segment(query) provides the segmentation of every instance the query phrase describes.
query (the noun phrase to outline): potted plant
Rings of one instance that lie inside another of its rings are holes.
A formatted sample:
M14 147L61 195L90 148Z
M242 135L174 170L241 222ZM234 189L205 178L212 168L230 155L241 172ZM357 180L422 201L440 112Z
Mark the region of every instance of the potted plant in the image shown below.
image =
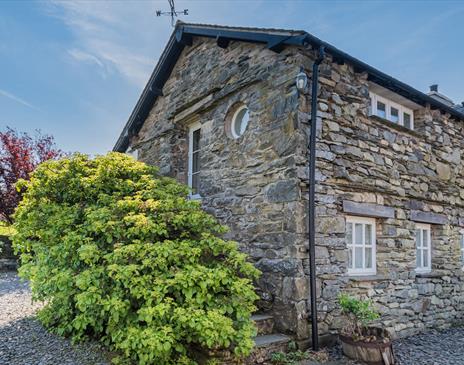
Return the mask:
M343 313L348 320L346 325L342 329L339 336L342 344L343 353L350 358L372 365L390 365L395 364L390 334L386 330L378 327L368 326L380 316L379 312L374 308L371 300L365 300L357 299L346 294L340 294L338 301Z

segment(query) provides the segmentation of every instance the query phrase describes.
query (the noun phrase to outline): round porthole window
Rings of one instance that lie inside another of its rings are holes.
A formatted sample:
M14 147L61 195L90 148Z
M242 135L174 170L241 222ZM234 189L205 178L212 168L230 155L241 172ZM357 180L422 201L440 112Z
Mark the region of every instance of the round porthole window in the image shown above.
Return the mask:
M246 106L242 106L236 110L233 116L231 126L231 131L232 135L234 138L238 138L243 135L248 125L249 121L249 110Z

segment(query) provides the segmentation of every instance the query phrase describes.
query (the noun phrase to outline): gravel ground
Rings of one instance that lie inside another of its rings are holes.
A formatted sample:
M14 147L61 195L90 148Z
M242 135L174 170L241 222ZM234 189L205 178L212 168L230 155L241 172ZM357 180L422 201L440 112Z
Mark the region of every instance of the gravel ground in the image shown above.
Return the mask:
M109 365L106 352L96 343L87 343L72 345L69 340L48 333L34 317L35 313L40 307L40 303L32 303L29 289L27 283L21 282L14 272L0 273L0 365ZM411 337L394 341L394 351L398 361L398 365L464 365L464 326L440 331L435 330ZM342 365L357 365L359 364L348 359L341 354L341 347L339 346L330 349L331 364Z
M464 365L464 327L457 327L444 330L431 330L418 335L396 340L393 343L394 352L398 365ZM336 364L345 365L362 365L355 361L350 360L342 355L342 350L340 344L328 350L331 358Z
M40 308L40 303L31 303L31 295L27 284L19 280L16 273L0 273L0 365L108 365L105 352L96 344L88 343L72 345L70 341L48 333L34 317L35 312Z
M441 331L433 330L418 335L394 341L394 350L397 358L400 365L417 365L421 364L432 365L464 365L464 327L457 327Z

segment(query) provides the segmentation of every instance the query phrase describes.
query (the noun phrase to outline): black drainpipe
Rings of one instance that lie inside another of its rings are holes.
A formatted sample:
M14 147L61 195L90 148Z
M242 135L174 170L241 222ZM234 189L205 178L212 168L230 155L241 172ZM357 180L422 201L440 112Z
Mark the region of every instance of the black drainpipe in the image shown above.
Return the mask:
M309 164L309 209L308 213L309 217L309 254L310 276L310 297L311 317L312 339L312 347L314 351L319 351L319 346L317 312L316 289L315 245L315 182L316 148L316 135L317 113L317 102L319 67L324 58L325 54L324 47L321 45L317 59L313 62L312 73L311 116L310 136L309 151L310 155Z

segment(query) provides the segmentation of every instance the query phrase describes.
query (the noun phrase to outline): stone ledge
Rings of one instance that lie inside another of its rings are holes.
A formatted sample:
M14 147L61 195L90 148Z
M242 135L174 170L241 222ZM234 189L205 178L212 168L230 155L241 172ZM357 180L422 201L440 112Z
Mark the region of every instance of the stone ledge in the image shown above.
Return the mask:
M415 137L424 137L424 135L412 129L407 128L398 124L396 124L387 119L385 119L375 115L370 115L369 118L370 119L383 125L391 128L400 132L404 132L411 135Z
M380 218L395 218L395 212L394 208L376 204L368 203L360 203L351 201L343 200L343 211L346 213L359 216L373 217Z
M427 273L416 273L416 278L443 278L441 277L445 275L443 275L439 273L433 272L429 272Z
M429 212L420 211L416 210L411 210L411 214L410 216L411 220L417 222L433 224L440 225L444 225L448 223L448 219L446 215L445 215Z
M387 277L383 275L367 275L365 276L350 276L347 278L351 281L359 282L374 281L381 281L388 280L388 277Z
M0 272L11 271L16 271L18 267L17 261L14 259L0 259Z

